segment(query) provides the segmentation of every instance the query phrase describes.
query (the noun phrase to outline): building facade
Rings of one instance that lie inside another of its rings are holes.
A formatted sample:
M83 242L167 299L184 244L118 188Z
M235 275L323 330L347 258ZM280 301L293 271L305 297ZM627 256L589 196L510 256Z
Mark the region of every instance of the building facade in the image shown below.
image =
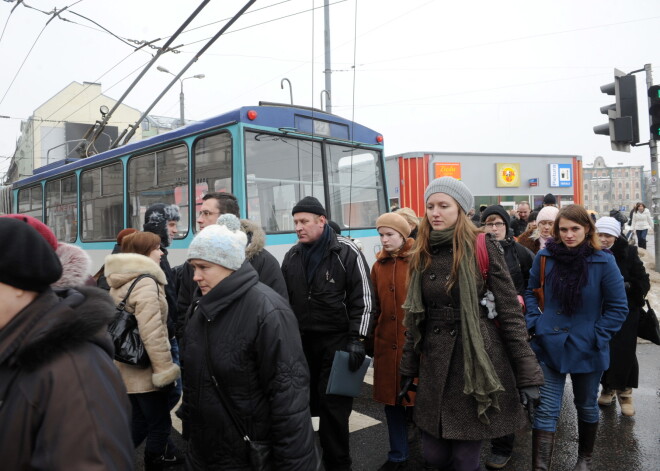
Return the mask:
M21 133L5 179L9 183L33 174L34 169L41 167L50 163L68 158L80 158L83 152L83 137L94 123L102 119L101 107L113 108L118 101L102 94L101 84L88 82L79 83L74 81L36 109L29 119L21 123ZM109 149L110 145L127 126L136 122L142 114L138 110L122 104L114 112L109 122L95 143L91 153L97 153ZM140 127L132 140L142 140Z
M582 203L582 164L580 156L564 155L429 152L407 152L386 157L386 168L388 192L391 205L412 208L420 217L424 212L425 203L423 199L424 190L430 181L440 176L452 176L461 180L469 187L475 197L475 210L481 205L501 204L507 209L514 209L516 202L528 201L532 208L542 205L544 195L551 193L555 195L559 206L575 203Z
M612 209L617 209L623 212L629 212L637 202L646 202L645 178L643 166L625 166L607 167L604 158L599 156L595 160L592 168L583 168L584 182L584 204L587 209L591 209L602 215L607 215Z

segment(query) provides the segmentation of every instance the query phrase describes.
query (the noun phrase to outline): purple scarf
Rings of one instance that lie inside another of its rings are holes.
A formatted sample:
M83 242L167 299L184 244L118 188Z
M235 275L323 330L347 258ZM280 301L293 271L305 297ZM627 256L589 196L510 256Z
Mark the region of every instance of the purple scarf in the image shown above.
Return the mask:
M588 281L588 265L587 258L594 253L594 249L587 243L583 243L578 247L571 249L560 243L556 243L551 237L546 244L546 248L554 258L555 263L547 278L552 295L559 299L562 313L571 316L582 303L581 291Z

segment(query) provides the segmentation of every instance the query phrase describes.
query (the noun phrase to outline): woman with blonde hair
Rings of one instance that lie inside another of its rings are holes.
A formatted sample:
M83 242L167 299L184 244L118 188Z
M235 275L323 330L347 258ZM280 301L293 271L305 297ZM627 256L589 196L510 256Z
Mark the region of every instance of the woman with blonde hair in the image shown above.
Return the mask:
M164 289L166 282L165 276L159 265L161 254L159 236L149 232L135 232L124 237L121 246L122 253L107 256L105 260L105 272L113 301L117 304L125 298L130 288L132 289L126 301L126 310L134 314L137 320L139 333L151 364L145 369L115 361L126 386L133 410L132 423L132 438L136 449L146 438L145 455L145 470L150 471L163 469L167 443L171 428L171 420L168 402L168 389L163 389L178 379L180 375L180 369L172 360L167 329L167 305Z
M419 377L415 402L414 421L421 431L423 456L430 465L443 469L451 463L456 471L472 471L480 469L480 451L482 440L504 436L523 428L527 419L522 404L529 406L538 398L538 388L543 382L543 376L535 356L529 346L522 312L500 248L494 239L481 233L466 216L475 201L466 185L451 177L442 177L431 182L425 192L426 209L412 253L404 324L408 329L400 371L402 375L400 397L405 397L415 377ZM499 327L488 316L488 309L480 303L488 290L493 294ZM480 270L477 261L477 252L481 246L487 252L486 274Z
M533 470L549 470L551 465L554 439L563 399L566 376L570 374L577 412L579 441L576 471L589 470L599 422L598 393L601 376L609 365L609 344L612 337L621 327L628 312L628 307L623 278L612 255L602 250L593 220L581 205L569 205L560 210L554 222L552 237L535 257L525 295L527 308L526 319L528 329L532 335L531 345L538 358L544 373L545 383L541 388L541 401L536 411L533 427ZM542 288L543 296L538 299L533 290Z
M400 208L393 212L403 217L407 222L410 227L410 231L409 238L415 239L417 235L419 224L419 219L414 211L411 208L406 207Z

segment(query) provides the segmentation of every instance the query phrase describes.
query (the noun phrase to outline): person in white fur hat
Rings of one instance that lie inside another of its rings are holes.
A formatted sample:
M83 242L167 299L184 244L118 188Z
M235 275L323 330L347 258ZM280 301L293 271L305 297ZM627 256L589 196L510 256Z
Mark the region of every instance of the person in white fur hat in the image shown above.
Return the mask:
M250 468L248 448L227 409L233 411L252 441L268 441L271 445L270 465L277 470L316 469L318 460L315 451L309 404L309 373L302 347L296 319L287 302L271 288L260 282L256 271L245 257L246 235L240 230L240 220L231 214L223 214L216 224L208 226L196 236L189 247L188 260L194 271L194 280L199 286L201 294L188 311L182 346L183 385L184 389L182 414L185 436L189 439L188 469L246 469Z
M618 267L624 279L629 312L621 328L612 338L610 342L610 359L609 368L604 373L601 379L602 390L598 402L600 406L610 406L617 398L621 408L621 413L625 416L633 416L635 412L632 395L632 390L638 387L639 367L636 355L637 337L637 329L641 309L644 305L644 299L650 288L649 276L638 254L637 247L628 244L627 239L621 236L621 225L614 217L602 217L595 223L601 247L609 250L613 253Z

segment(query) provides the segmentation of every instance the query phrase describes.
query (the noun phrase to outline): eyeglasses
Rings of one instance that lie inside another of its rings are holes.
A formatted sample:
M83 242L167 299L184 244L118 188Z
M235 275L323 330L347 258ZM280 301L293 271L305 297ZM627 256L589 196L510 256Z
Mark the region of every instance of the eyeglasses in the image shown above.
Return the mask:
M505 225L503 222L496 222L492 223L487 223L484 225L490 228L496 228L498 229Z
M219 214L219 210L218 212L213 212L206 210L201 210L203 211L199 211L198 216L201 217L208 217L215 214Z

